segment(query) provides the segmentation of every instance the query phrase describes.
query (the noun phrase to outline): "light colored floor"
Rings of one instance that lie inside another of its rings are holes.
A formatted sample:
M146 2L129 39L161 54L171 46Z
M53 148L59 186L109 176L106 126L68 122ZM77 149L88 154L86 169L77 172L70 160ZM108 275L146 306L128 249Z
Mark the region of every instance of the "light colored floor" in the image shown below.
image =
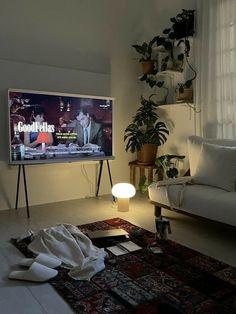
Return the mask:
M61 299L49 284L36 284L28 282L19 282L6 279L9 272L15 268L17 263L22 256L8 241L11 237L16 237L30 229L36 232L42 228L51 226L61 223L70 223L76 225L110 218L119 217L127 220L135 224L151 231L155 231L153 211L153 207L148 201L145 195L138 194L130 201L130 212L118 212L116 206L112 201L111 196L104 196L97 198L82 199L30 207L31 219L26 219L26 209L0 211L0 314L28 314L47 313L68 314L72 312L65 302ZM171 219L172 234L168 237L175 241L218 259L236 267L236 247L235 243L236 235L236 228L232 228L218 223L208 222L185 216L175 212L164 211L164 215Z

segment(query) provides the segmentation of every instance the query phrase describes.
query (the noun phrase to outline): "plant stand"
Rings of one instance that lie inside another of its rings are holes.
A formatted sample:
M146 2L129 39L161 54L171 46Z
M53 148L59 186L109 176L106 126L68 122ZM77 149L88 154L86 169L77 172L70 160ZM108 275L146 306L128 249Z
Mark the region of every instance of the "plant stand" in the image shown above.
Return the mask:
M148 176L148 184L151 184L153 181L153 171L155 167L155 165L154 163L145 165L139 164L136 159L135 161L129 162L130 172L130 183L134 185L135 187L136 175L136 168L140 168L139 169L140 178L145 175L145 171L147 168Z

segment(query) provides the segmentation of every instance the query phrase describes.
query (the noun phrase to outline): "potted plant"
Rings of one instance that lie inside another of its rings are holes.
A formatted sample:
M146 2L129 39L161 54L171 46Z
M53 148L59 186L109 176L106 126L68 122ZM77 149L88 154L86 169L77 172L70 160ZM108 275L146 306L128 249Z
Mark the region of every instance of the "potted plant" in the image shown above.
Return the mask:
M171 178L177 178L179 173L178 169L176 165L179 160L182 160L186 157L182 155L173 155L165 154L167 155L158 156L160 157L156 158L155 163L156 172L155 172L158 176L158 180L163 180L164 177Z
M144 42L140 45L136 44L132 45L133 49L134 47L137 53L141 54L141 58L138 61L142 63L143 73L143 74L147 74L154 73L155 71L155 62L152 58L152 51L153 53L152 47L155 41L153 40L149 41L151 42Z
M189 53L191 48L190 46L189 37L193 37L194 33L194 14L195 10L188 10L182 9L182 12L173 17L169 19L172 23L171 27L164 30L163 34L167 36L165 38L158 36L156 38L156 42L157 46L164 45L166 50L172 51L171 55L174 59L173 53L173 48L182 45L184 46L184 52L181 52L177 57L179 61L183 61L184 57L185 56L189 57ZM163 43L164 40L164 44Z
M168 28L164 29L162 35L155 36L149 43L145 42L141 45L132 45L136 50L137 52L141 54L140 62L151 62L152 66L149 70L145 70L139 79L146 82L151 88L155 86L166 89L166 93L165 102L169 93L168 88L164 85L162 81L158 81L156 74L160 71L164 71L168 69L183 72L185 63L189 67L193 74L191 78L182 83L179 83L176 87L176 102L182 102L186 101L193 102L193 96L192 83L196 78L197 74L195 70L191 65L189 61L189 57L191 48L189 36L190 38L195 34L194 27L194 16L195 10L190 10L182 9L182 12L171 18L172 25ZM155 68L153 59L154 55L153 50L158 49L158 55L163 54L164 56L161 60L158 58L158 64Z
M162 60L161 70L166 71L168 63L172 62L172 70L183 71L183 65L185 60L187 65L193 73L192 78L187 80L183 83L179 83L176 88L177 94L177 100L192 100L192 83L196 76L196 72L189 62L189 55L191 48L189 37L191 37L195 34L194 27L194 14L195 10L188 10L182 9L182 12L178 14L174 17L170 18L172 24L170 28L166 28L163 32L163 36L156 36L150 41L155 43L157 47L161 47L170 54ZM175 55L174 50L178 51L177 55Z
M195 34L194 27L194 14L195 10L188 10L182 9L182 12L171 18L172 26L164 30L162 34L166 34L169 40L173 40L172 47L182 47L182 51L177 55L177 62L172 62L177 64L182 62L182 66L185 59L187 65L193 73L192 78L187 80L183 83L177 84L176 91L177 92L176 99L177 102L186 101L193 102L193 96L192 83L196 78L197 74L195 70L191 65L189 61L189 55L191 48L189 37L191 37Z
M172 36L173 38L178 39L189 37L192 37L194 34L195 33L194 28L194 14L195 10L190 10L182 9L182 12L176 15L176 17L173 17L169 20L173 23L171 28Z
M164 122L158 121L159 117L156 111L158 104L150 99L156 94L151 94L147 100L141 96L141 105L138 110L137 110L132 122L125 130L124 141L127 141L125 149L126 151L130 151L132 153L137 152L137 159L139 163L146 164L150 164L154 163L156 156L157 151L157 147L165 143L167 136L169 132Z
M162 180L166 177L167 178L177 178L179 173L177 165L178 160L182 160L186 157L182 155L171 155L167 154L165 155L159 156L159 157L155 159L155 166L156 170L155 173L157 176L157 181ZM139 184L139 190L143 193L147 192L149 183L148 185L147 180L147 179L145 175L144 175L140 177Z
M156 75L158 71L155 66L156 60L153 60L153 55L152 57L153 49L153 44L157 42L157 37L155 37L148 43L145 42L141 45L132 45L139 54L141 54L141 58L139 60L142 64L143 71L143 75L139 77L140 82L141 81L145 81L152 89L155 85L156 87L165 89L165 95L162 101L160 101L161 104L165 104L169 93L169 88L164 85L164 81L161 81L157 79ZM169 55L162 60L162 68L163 72L166 69L167 63L169 59ZM170 48L168 44L166 44L166 48ZM162 40L161 37L159 43L163 41Z

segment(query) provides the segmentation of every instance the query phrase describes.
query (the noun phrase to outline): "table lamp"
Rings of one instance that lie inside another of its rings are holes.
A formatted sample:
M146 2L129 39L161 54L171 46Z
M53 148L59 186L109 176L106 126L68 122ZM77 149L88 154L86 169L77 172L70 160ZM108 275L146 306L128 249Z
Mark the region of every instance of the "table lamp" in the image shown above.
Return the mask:
M49 144L51 143L51 139L49 135L49 133L45 132L40 132L37 138L37 143L42 144L42 150L45 154L46 150L46 148L45 144Z
M112 188L112 195L116 197L117 199L118 211L128 211L129 209L129 199L134 196L136 192L135 188L132 184L126 183L116 183Z

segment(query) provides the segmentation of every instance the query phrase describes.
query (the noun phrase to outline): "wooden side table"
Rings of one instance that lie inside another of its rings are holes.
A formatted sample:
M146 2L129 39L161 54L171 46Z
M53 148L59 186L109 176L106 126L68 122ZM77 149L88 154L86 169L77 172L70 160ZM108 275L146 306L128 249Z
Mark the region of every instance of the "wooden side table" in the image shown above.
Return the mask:
M130 170L130 183L134 185L135 187L136 173L136 168L139 168L139 176L140 174L139 181L141 177L145 175L145 170L147 169L148 174L147 178L148 180L148 184L151 184L153 181L153 169L155 168L155 164L146 164L148 165L140 164L138 163L136 159L135 161L129 162Z

